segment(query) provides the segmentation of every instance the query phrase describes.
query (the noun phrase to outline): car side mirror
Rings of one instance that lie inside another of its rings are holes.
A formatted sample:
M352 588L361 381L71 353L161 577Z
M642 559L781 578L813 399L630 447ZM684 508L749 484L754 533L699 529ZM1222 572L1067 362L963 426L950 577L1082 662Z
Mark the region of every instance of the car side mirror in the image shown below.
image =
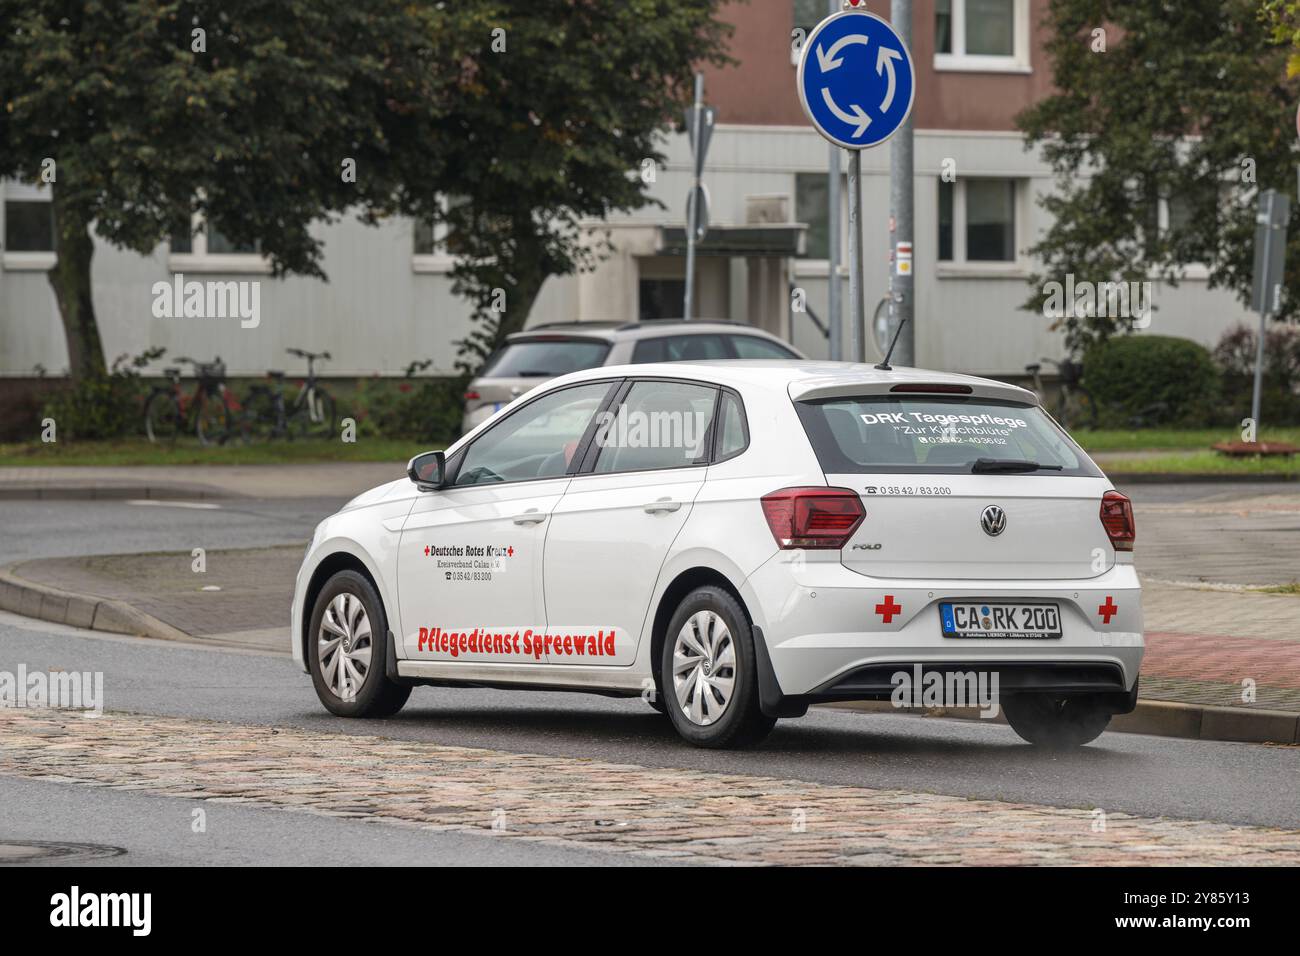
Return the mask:
M430 492L439 490L444 486L445 466L445 456L443 451L432 451L418 455L411 459L408 465L407 473L409 478L421 492Z

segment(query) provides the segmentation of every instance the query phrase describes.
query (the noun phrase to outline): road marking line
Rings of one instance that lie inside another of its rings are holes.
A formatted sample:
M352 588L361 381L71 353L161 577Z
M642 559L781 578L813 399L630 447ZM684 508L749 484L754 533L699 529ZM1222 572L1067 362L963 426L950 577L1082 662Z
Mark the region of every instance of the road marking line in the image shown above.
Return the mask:
M216 510L222 508L219 504L207 502L198 502L149 499L129 499L125 503L130 505L141 506L184 508L198 510Z

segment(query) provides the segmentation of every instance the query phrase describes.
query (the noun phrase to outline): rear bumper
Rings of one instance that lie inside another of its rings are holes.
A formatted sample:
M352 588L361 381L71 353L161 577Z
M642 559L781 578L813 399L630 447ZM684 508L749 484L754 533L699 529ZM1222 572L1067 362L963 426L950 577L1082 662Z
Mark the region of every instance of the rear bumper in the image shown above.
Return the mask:
M893 674L920 665L923 669L997 671L1006 692L1129 693L1135 688L1144 651L1140 587L1132 564L1117 564L1101 576L1084 580L956 581L869 578L833 562L797 557L795 552L781 552L745 581L741 592L764 641L759 659L766 658L780 697L810 701L888 698ZM1060 606L1063 637L1051 639L993 639L945 638L942 633L938 605L946 599L1054 601ZM900 609L886 617L877 607ZM1116 607L1106 623L1101 610Z

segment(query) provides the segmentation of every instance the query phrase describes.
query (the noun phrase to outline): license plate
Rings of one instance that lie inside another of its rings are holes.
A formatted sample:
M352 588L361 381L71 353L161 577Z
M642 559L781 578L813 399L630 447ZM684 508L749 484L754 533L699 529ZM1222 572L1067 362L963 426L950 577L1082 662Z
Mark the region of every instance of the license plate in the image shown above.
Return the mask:
M939 604L943 637L953 638L1010 638L1049 639L1062 637L1059 608L1056 603L1018 603L974 601L952 601Z

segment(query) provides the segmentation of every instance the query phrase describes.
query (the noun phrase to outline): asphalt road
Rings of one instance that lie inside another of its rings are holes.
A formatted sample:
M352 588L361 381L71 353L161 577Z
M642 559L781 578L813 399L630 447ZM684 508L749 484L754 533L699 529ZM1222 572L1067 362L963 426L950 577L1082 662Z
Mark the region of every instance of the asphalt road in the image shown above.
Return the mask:
M762 748L741 753L689 749L644 702L559 693L419 688L399 717L386 721L342 721L323 712L308 680L286 657L95 634L0 613L0 668L103 670L107 709L478 747L503 751L593 758L644 766L729 771L832 784L915 791L1243 824L1300 828L1300 750L1113 734L1074 754L1053 756L1033 751L1004 726L893 715L868 715L816 709L801 721L783 721ZM234 806L210 808L207 834L190 833L192 801L0 777L0 841L51 840L105 844L128 850L104 863L482 863L547 864L626 861L614 855L513 841L506 847L487 835L434 833L380 824ZM218 509L191 509L110 502L0 502L0 563L52 555L266 545L302 541L337 501L226 502ZM1148 486L1153 500L1176 501L1229 492L1228 488Z

